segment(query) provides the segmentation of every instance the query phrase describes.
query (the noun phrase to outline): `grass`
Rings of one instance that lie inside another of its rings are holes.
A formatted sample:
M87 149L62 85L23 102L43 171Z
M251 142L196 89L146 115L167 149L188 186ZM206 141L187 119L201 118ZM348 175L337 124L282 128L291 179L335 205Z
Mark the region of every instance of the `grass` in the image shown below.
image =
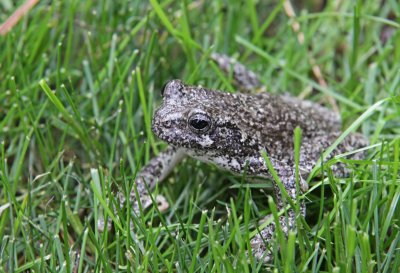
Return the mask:
M400 207L399 149L400 145L400 108L399 103L400 59L399 4L395 1L328 1L324 6L318 1L305 1L295 7L305 42L300 44L282 1L173 1L169 0L131 1L41 1L6 35L0 37L0 272L264 272L269 270L250 256L250 263L245 254L260 219L271 213L276 217L280 214L270 196L271 181L258 184L188 159L155 192L165 195L171 207L163 213L153 207L138 217L130 217L130 206L114 214L106 198L116 189L128 193L132 189L135 173L154 155L166 146L154 137L150 131L151 114L160 101L160 90L167 80L175 78L209 87L233 91L231 78L221 73L207 57L213 51L234 56L260 75L269 92L288 93L315 101L329 102L327 96L334 98L343 120L343 128L362 132L371 142L366 160L354 161L339 157L319 165L315 171L327 170L323 176L309 177L310 189L303 197L307 203L307 217L298 219L298 232L289 234L287 239L278 231L279 247L271 246L276 259L268 266L274 272L400 272ZM95 222L104 211L114 221L114 231L100 233ZM348 178L339 178L327 168L338 161L345 162L352 171ZM1 1L0 22L4 21L23 1ZM319 66L328 85L323 86L313 74L310 59Z

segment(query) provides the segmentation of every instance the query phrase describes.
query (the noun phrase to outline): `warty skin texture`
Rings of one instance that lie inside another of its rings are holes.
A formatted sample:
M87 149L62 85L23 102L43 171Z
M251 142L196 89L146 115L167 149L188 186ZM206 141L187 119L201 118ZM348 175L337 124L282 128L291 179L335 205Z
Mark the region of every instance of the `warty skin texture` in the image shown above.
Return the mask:
M294 201L301 192L297 192L294 168L294 129L299 126L302 131L302 141L300 157L300 188L304 191L308 188L304 180L313 167L323 151L331 145L341 133L339 117L328 109L308 101L303 101L287 96L278 96L266 93L255 94L229 93L207 89L202 87L186 85L179 80L172 80L165 85L163 92L163 102L153 115L152 128L155 135L166 142L178 152L208 163L212 163L222 168L238 174L245 172L254 176L272 178L261 154L265 150L284 187L290 198ZM267 262L271 260L271 255L265 243L272 239L276 223L272 223L255 236L251 241L253 255L258 259ZM333 155L363 147L368 143L363 137L354 133L344 140L331 155ZM205 117L209 123L209 128L205 131L200 132L191 128L190 119L195 116ZM280 224L285 232L294 228L296 214L290 208L286 217L280 217ZM278 209L284 208L283 196L278 186L274 184L274 190ZM339 165L334 168L339 175L346 175L346 169ZM303 202L300 206L300 213L305 215L305 206ZM353 157L360 158L359 154Z
M171 145L182 149L188 154L203 161L211 162L221 167L237 173L243 172L247 161L249 164L248 173L253 175L268 176L264 169L260 151L265 150L271 159L287 164L293 164L293 131L297 126L301 128L303 133L303 143L313 146L303 151L301 161L305 163L304 168L310 169L306 161L316 162L322 150L329 146L327 132L334 132L334 138L340 130L340 121L337 115L318 105L308 102L301 101L291 97L277 96L266 93L253 95L238 93L233 94L220 91L211 90L201 87L185 85L180 80L173 80L166 84L163 94L163 103L153 116L152 129L155 135ZM211 118L211 127L206 133L193 132L188 124L189 117L198 113L204 114ZM234 163L222 162L221 157Z
M213 54L213 58L224 71L231 67L236 81L246 93L228 93L185 84L179 80L168 81L163 90L163 102L153 115L152 130L156 136L169 144L168 148L149 161L137 175L135 183L143 209L152 204L147 188L153 189L157 182L161 182L186 155L207 163L211 163L237 174L245 172L250 175L265 178L272 178L261 154L265 150L289 197L294 201L298 195L307 190L305 179L325 149L333 143L341 133L340 117L328 109L317 104L292 97L275 95L267 93L249 94L251 89L260 89L260 82L253 72L246 70L244 66L223 55ZM251 239L252 255L263 262L271 261L272 255L268 248L268 242L273 239L275 224L274 221ZM364 147L369 143L360 134L350 134L331 154L331 156ZM295 175L293 132L297 126L302 130L302 140L300 154L300 193L297 189ZM296 212L291 208L286 211L286 216L279 219L280 225L286 234L290 229L295 230ZM285 209L283 194L274 182L274 191L276 203L279 210ZM136 195L133 190L129 200L135 213L140 213ZM336 174L342 176L347 174L346 166L338 164L332 167ZM117 194L120 204L127 202L122 193ZM305 204L300 203L300 213L305 216ZM362 153L352 154L353 159L363 158ZM105 223L100 220L99 229L103 228ZM192 122L196 125L204 128L194 128Z

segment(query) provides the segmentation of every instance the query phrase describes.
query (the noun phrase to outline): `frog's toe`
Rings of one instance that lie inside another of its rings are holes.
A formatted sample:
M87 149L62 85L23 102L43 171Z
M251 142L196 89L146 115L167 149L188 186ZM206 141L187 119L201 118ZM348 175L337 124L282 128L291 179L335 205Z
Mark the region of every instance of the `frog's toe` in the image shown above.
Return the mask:
M160 195L157 195L154 199L154 203L153 203L153 199L148 195L142 195L140 199L141 209L144 211L150 207L154 204L155 205L157 206L159 211L163 212L169 208L169 204L164 196ZM140 214L140 209L139 202L135 199L132 206L133 210L136 214Z
M265 238L262 238L260 234L258 234L251 240L250 244L252 249L252 256L258 261L265 263L271 262L273 258L271 252L268 248L266 244Z
M157 201L157 206L159 211L162 212L166 211L169 207L169 204L165 197L162 195L157 195L155 199L156 203Z
M268 262L272 260L272 254L269 248L270 245L271 247L271 242L273 239L274 232L275 228L275 224L273 221L272 223L258 233L250 242L251 247L253 256L259 261L266 262Z
M106 224L104 217L102 216L98 219L97 223L97 227L100 232L104 232L105 230L110 231L112 227L112 222L110 218L109 217Z
M101 213L97 222L97 227L100 232L109 231L112 229L112 220L109 216L105 222L104 214L102 214L106 211L103 208L103 213ZM125 200L124 198L121 202L121 198L120 195L117 195L119 199L122 204L126 201ZM116 208L111 205L114 210L114 213L116 213ZM110 204L110 201L107 197L107 204Z
M303 193L307 192L309 188L308 184L300 175L300 188Z

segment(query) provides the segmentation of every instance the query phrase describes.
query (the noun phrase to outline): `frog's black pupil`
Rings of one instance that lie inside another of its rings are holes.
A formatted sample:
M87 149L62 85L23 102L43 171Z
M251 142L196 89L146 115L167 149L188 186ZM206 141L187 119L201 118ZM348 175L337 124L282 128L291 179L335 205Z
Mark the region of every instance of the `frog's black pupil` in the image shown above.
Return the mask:
M206 120L198 119L200 118L195 118L190 121L191 126L196 129L200 130L206 128L208 126L208 122Z

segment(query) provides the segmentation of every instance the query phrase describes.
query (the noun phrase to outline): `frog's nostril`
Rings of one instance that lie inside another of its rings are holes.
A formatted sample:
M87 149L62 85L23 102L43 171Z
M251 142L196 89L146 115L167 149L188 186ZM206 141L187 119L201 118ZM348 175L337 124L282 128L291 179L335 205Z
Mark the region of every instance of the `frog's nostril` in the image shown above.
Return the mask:
M166 128L171 128L172 124L172 121L171 120L167 120L163 122L163 126Z

